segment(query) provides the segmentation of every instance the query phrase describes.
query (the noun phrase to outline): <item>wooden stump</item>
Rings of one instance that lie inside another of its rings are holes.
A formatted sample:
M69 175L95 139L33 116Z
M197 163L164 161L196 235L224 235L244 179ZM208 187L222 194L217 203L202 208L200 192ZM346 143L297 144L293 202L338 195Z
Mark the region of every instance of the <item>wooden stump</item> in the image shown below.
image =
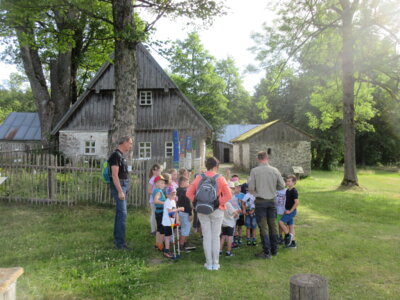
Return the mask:
M16 285L17 279L21 276L23 272L22 268L16 267L18 268L0 268L0 300L15 300L16 298Z
M328 300L328 293L327 282L325 278L319 275L311 274L297 274L292 276L290 280L290 300Z

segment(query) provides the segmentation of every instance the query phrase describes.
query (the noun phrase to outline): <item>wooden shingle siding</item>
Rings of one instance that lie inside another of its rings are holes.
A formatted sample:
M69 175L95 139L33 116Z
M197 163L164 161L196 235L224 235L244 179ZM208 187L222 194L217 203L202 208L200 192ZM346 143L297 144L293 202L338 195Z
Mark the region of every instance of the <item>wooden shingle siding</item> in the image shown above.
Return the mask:
M112 105L112 101L113 93L110 91L103 91L97 94L98 93L93 92L87 97L85 103L81 107L81 109L75 111L64 128L64 130L109 130L112 118L113 112Z
M282 122L280 122L272 126L266 130L262 131L246 140L246 143L252 143L257 142L261 140L265 143L280 143L298 141L311 141L311 138L305 135L299 131L289 126Z

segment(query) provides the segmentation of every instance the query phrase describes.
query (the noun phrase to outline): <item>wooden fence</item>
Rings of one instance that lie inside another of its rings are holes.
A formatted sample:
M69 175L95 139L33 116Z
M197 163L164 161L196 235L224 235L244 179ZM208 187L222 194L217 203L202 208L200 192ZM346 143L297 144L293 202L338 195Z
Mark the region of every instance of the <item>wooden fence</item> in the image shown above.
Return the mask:
M60 155L37 153L14 152L10 153L0 153L0 176L7 178L0 186L0 200L5 200L11 202L21 202L55 204L65 204L69 205L91 203L113 204L114 201L111 196L108 185L102 181L101 174L101 167L104 160L95 159L90 157L86 157L77 159L66 158ZM147 191L148 175L149 170L155 159L151 160L133 160L132 166L130 190L127 201L129 206L142 206L147 205L148 199Z

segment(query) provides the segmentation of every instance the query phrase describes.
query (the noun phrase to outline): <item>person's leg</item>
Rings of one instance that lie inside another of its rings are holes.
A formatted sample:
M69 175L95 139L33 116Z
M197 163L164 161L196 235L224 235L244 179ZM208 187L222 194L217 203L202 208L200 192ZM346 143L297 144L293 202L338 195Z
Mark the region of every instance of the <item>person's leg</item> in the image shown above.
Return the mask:
M126 247L125 238L126 219L127 215L127 209L126 200L119 200L118 195L118 193L115 187L111 182L110 184L110 188L112 195L114 198L116 202L116 211L114 225L114 241L116 248L120 249ZM126 193L127 189L128 188L121 183L121 187L122 187L124 192Z
M219 239L221 232L221 228L224 214L224 210L217 209L210 215L211 225L211 235L212 263L214 271L219 269L219 255L220 243Z
M269 235L271 247L271 254L275 256L278 252L278 231L276 221L277 212L276 211L275 203L270 203L267 209L267 219Z
M267 210L265 206L263 205L257 205L256 203L256 207L255 209L257 224L260 230L260 239L262 244L263 250L264 253L268 255L270 254L270 242L268 233L267 228Z
M220 252L224 251L223 250L224 244L227 237L226 235L221 235L220 242ZM226 246L229 247L229 245Z
M204 253L206 260L206 266L210 268L212 267L212 247L211 249L212 244L211 239L212 239L211 234L211 222L210 215L201 214L197 214L199 220L201 225L201 229L203 234L203 247Z
M282 230L284 234L288 234L289 232L289 230L285 223L281 220L279 222L279 226L281 230Z
M227 251L230 252L232 251L232 247L233 237L232 235L228 236L227 237L227 242L228 240L227 245Z
M157 224L155 218L155 207L154 203L150 203L150 221L151 229L151 233L155 233L157 229Z

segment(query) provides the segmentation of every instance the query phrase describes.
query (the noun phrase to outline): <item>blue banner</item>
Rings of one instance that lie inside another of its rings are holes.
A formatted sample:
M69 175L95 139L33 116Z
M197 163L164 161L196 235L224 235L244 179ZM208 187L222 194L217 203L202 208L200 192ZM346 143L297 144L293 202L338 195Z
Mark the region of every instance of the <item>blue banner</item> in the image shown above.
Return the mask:
M191 136L187 136L186 139L186 150L187 154L189 151L191 154L192 150L192 140Z
M179 168L179 134L177 130L174 130L173 133L173 167L177 169Z

